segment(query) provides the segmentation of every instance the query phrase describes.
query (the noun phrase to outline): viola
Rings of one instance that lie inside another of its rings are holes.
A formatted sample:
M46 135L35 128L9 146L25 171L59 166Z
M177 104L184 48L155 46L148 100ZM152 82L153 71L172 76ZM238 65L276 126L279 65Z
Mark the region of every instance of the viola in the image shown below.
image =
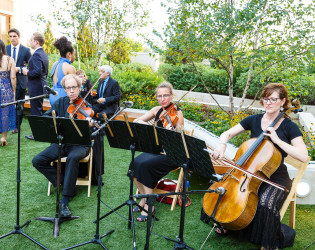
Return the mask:
M215 193L206 193L203 199L203 208L206 214L225 228L229 230L240 230L244 228L251 222L254 217L259 199L258 194L258 189L263 181L283 190L289 191L284 187L267 180L276 170L279 166L282 160L282 156L279 150L275 147L271 141L265 138L264 132L259 137L250 139L242 144L238 150L234 159L235 165L229 164L231 167L225 174L221 180L211 185L209 189L214 190L219 187L223 187L226 192L219 201L219 195ZM297 101L291 103L296 106L280 113L277 117L268 127L274 127L284 114L287 114L293 110L299 110L300 105Z
M70 104L67 110L68 113L74 117L81 120L86 120L86 118L95 116L94 115L94 112L92 108L87 106L87 104L83 98L77 98L77 99L74 103ZM97 122L92 119L92 121L97 128L99 128L99 126Z

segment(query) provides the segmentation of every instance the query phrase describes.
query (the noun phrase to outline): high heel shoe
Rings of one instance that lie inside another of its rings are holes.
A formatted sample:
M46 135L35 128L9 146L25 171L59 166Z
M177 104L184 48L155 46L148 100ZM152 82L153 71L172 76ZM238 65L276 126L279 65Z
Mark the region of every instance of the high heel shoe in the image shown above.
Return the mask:
M2 139L1 137L1 145L4 146L8 145L7 141L5 140L7 139Z

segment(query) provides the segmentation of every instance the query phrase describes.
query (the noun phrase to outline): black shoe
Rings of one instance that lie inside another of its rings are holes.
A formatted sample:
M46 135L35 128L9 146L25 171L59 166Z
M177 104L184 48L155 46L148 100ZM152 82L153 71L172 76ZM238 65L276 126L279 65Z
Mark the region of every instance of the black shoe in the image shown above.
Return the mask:
M60 207L60 216L63 217L69 217L71 216L71 212L68 206L69 205L61 204Z
M34 139L33 135L28 135L24 137L28 139L30 140L34 140Z

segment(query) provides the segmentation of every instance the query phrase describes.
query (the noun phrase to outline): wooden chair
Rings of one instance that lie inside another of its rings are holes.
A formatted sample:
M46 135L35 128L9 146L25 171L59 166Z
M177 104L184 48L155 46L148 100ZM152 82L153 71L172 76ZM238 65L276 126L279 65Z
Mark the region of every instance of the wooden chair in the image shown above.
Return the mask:
M87 163L88 167L88 171L87 176L86 176L83 178L77 178L77 180L76 185L87 186L88 186L88 197L90 197L91 188L92 174L93 153L93 150L91 146L89 155L84 158L80 160L80 163ZM48 190L47 195L50 196L51 188L52 183L50 181L48 184ZM67 158L66 157L62 157L60 161L65 163ZM57 161L59 160L55 160L52 164L59 162Z
M285 162L298 169L298 171L295 177L292 182L292 186L290 191L280 211L280 215L281 219L282 220L289 205L290 205L290 213L289 226L294 229L295 227L296 204L296 192L297 186L300 181L301 180L310 160L310 156L306 162L302 162L290 156L289 156L285 158Z
M179 169L179 173L175 190L175 192L179 192L180 188L181 187L182 187L183 178L184 176L184 172L182 168L180 167L178 167L178 168L172 171L173 172L178 171ZM173 211L174 210L177 203L178 197L179 199L178 195L171 195L167 197L172 197L173 199L173 201L171 207L171 211ZM154 188L153 193L165 193L169 191L166 191ZM185 134L191 136L193 136L194 130L190 131L185 131Z

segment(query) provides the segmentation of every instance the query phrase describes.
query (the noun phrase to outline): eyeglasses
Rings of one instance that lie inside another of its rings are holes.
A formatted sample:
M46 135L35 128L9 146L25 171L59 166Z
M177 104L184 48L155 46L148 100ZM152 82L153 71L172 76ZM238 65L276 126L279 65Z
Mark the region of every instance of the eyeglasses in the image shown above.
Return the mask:
M262 98L262 100L264 103L268 103L269 100L270 102L271 103L276 103L278 99L282 99L280 98Z
M72 86L70 87L65 87L65 90L72 90L70 89L75 90L79 87L77 86Z
M164 94L166 95L157 95L156 97L157 99L161 99L164 98L165 99L170 97L172 95L168 94Z

